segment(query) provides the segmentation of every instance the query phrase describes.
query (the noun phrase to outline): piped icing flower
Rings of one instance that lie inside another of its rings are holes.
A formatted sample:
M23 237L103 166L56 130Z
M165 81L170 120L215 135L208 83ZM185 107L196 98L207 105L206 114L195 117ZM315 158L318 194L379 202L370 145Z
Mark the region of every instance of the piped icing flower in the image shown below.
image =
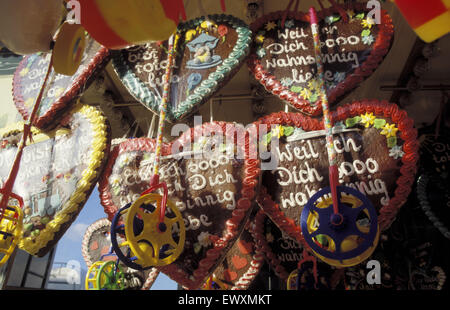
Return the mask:
M263 43L265 38L264 35L260 34L255 37L255 41L258 43Z
M389 156L394 158L395 159L396 159L403 157L404 153L401 146L395 145L389 151Z
M204 247L206 247L212 244L210 237L210 233L206 232L202 232L198 235L197 239L200 245Z
M273 137L277 137L279 140L284 134L284 130L283 126L279 125L277 126L276 127L276 128L272 130L272 135Z
M368 16L369 17L367 17L361 21L361 23L364 28L368 28L371 29L371 27L375 24L375 20Z
M369 36L363 36L362 38L362 42L367 45L369 45L373 43L374 41L374 39L372 35L367 35Z
M372 114L374 113L366 113L363 115L361 115L361 119L360 122L364 124L367 129L370 125L373 125L376 117Z
M276 28L277 26L277 24L273 21L268 21L270 22L266 23L265 28L268 32L269 31Z
M398 130L399 129L395 127L395 124L385 124L382 128L381 134L386 136L387 138L391 137L395 137Z
M256 52L258 56L258 57L262 58L266 55L266 51L265 49L261 47L262 48L258 48Z
M285 23L285 28L290 28L294 27L294 21L292 20L287 20Z
M305 88L303 88L300 92L300 96L304 98L306 100L308 100L309 99L311 95L311 91Z

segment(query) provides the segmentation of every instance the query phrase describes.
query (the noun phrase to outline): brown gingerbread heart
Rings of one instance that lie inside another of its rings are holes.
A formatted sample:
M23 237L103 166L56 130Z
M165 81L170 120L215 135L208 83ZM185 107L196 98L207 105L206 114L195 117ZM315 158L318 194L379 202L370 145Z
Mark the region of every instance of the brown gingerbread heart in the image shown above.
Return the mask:
M109 50L98 43L93 39L87 35L86 37L87 43L80 66L73 76L67 76L55 73L53 69L51 69L45 92L43 94L42 100L34 124L37 128L44 129L55 126L60 119L62 114L75 102L76 97L83 93L107 64L110 58ZM50 62L51 54L47 53L37 53L23 58L15 72L13 82L13 98L17 108L25 120L28 119L43 82L46 75L48 66Z
M277 11L264 16L257 20L250 26L254 34L255 47L248 60L248 65L255 78L269 91L303 113L311 115L319 115L322 111L320 88L317 78L314 51L314 46L309 19L309 15L301 12L291 12ZM340 98L355 88L377 68L390 49L394 31L392 21L390 17L385 10L381 10L378 24L369 17L369 10L364 3L352 3L340 6L334 6L322 10L317 13L319 22L322 58L324 66L324 75L329 104L335 103ZM284 26L281 22L285 18Z
M407 114L396 105L384 101L372 100L364 100L338 107L330 116L334 125L334 144L337 154L337 163L339 174L339 185L348 186L358 190L369 198L377 212L380 229L384 230L392 223L399 209L404 203L410 193L417 167L418 151L417 130L413 128L414 122ZM278 164L270 171L265 171L263 175L263 183L267 189L267 195L262 194L258 200L263 209L276 225L298 241L302 240L299 224L300 216L304 206L314 193L329 185L328 170L329 166L325 143L325 133L322 121L297 113L278 112L262 118L253 124L258 128L265 125L272 125L272 131L262 137L262 143L268 144L273 158L277 158Z
M251 209L253 199L256 194L260 172L259 161L254 155L250 156L250 143L246 130L226 122L213 122L192 128L184 133L177 139L168 144L163 144L160 177L168 186L169 197L180 211L186 227L186 239L183 252L171 265L157 268L187 289L197 289L213 271L225 256L242 231ZM155 148L155 140L140 138L123 142L114 148L99 185L101 201L109 218L113 218L118 209L138 198L147 187L153 172L153 155Z

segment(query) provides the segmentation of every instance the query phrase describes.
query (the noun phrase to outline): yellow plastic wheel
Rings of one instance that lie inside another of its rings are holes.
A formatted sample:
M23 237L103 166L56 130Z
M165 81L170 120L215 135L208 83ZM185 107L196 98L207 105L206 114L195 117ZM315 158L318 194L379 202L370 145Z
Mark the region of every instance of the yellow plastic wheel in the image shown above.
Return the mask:
M22 209L18 206L7 206L4 211L3 216L0 222L0 266L7 262L11 255L14 251L22 235L23 221L23 213Z
M70 76L74 74L80 65L86 45L85 30L81 25L74 24L70 24L66 22L61 27L56 39L53 51L53 67L56 73Z
M119 245L120 247L125 246L129 246L132 256L136 257L135 263L145 268L152 266L164 266L170 264L176 260L182 252L184 248L185 238L185 228L184 221L178 208L169 199L167 202L166 211L163 222L166 229L161 232L158 228L160 217L160 212L162 196L157 194L152 193L142 196L136 200L127 211L125 226L125 233L126 241Z
M108 261L100 266L97 276L97 285L98 289L103 290L123 290L125 287L125 276L119 263L116 271L116 261Z
M298 270L297 269L293 271L292 271L289 276L287 280L287 290L297 290L297 284Z
M222 280L217 279L215 275L213 275L209 277L208 278L202 287L202 290L227 290L227 285L221 281Z
M98 279L98 275L101 268L106 262L102 261L98 261L93 264L90 267L86 275L85 282L85 289L88 290L98 290L100 289Z
M374 252L378 244L380 233L378 225L376 227L376 235L372 245L359 255L355 256L351 258L342 260L334 259L321 255L312 249L315 255L327 264L338 267L348 267L356 265L368 259ZM325 234L320 234L313 238L313 239L316 244L320 244L320 247L331 253L336 253L336 246L333 237ZM341 251L344 253L349 252L357 248L361 242L360 237L356 235L349 235L341 242ZM341 197L340 202L353 209L360 208L364 203L356 197L351 195L342 194ZM308 216L307 221L308 234L313 234L318 229L319 221L319 216L317 212L311 211ZM332 197L326 197L316 204L317 210L328 208L332 203ZM356 227L361 233L368 234L370 229L370 227L366 225L362 222L356 222ZM368 220L372 220L370 215L367 209L362 210Z

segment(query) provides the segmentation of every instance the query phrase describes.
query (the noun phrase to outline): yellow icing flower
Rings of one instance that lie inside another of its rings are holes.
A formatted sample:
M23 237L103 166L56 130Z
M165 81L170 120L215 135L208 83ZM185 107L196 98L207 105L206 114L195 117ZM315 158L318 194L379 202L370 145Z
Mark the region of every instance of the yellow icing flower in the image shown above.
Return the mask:
M284 134L284 128L280 125L278 125L272 132L272 136L274 137L276 136L279 140Z
M395 124L384 124L386 125L382 127L381 135L386 135L387 138L391 137L395 137L398 130L399 129L395 127Z
M56 89L54 93L54 97L58 97L64 92L64 88L60 87Z
M20 74L21 77L23 77L29 72L29 68L26 67L22 69L19 74Z
M217 25L210 21L205 21L201 23L200 26L202 29L210 31L209 30L213 27L217 27Z
M185 35L185 40L187 41L191 41L193 38L197 33L198 32L194 29L190 29L192 30L187 31Z
M320 83L315 79L313 79L308 82L308 88L312 91L316 90L318 93L320 90Z
M255 37L255 41L258 43L263 43L265 38L261 33L260 35L259 35Z
M361 23L362 24L364 28L368 28L371 29L372 25L376 24L375 23L375 22L371 17L367 17L367 18L362 20Z
M372 114L374 113L367 113L363 115L361 115L361 123L365 124L366 129L367 128L371 125L373 125L374 121L377 118Z
M311 91L305 88L303 88L300 93L300 96L304 98L305 100L309 100L309 99L311 95Z
M28 107L32 107L34 103L34 98L28 98L25 102L25 106Z
M269 31L276 28L277 26L275 22L273 21L268 22L265 26L265 28L268 32Z

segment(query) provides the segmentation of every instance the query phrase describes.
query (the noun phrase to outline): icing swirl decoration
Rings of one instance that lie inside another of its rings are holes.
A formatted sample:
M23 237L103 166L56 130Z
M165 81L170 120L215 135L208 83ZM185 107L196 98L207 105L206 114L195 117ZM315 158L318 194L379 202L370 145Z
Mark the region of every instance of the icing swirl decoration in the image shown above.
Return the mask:
M300 111L309 115L319 115L322 111L313 40L309 22L309 16L301 12L288 12L284 27L281 26L285 11L277 11L262 17L250 25L254 35L254 47L248 61L248 65L255 78L270 92ZM390 49L394 31L392 21L385 10L381 10L381 23L377 24L368 17L368 10L363 3L342 4L343 11L335 7L326 8L317 13L319 21L321 50L324 67L325 83L329 105L335 103L341 98L356 87L378 67ZM346 9L346 20L342 15Z
M75 219L88 198L98 179L106 160L110 145L109 126L106 119L97 108L85 105L77 104L71 110L61 121L60 126L49 132L43 132L32 126L32 134L33 142L24 148L21 164L13 190L24 199L24 231L19 247L29 253L40 257L45 255L57 242ZM18 123L0 130L1 145L0 154L0 179L4 182L9 172L9 163L13 161L24 123Z
M260 173L259 160L250 158L250 152L253 148L245 130L237 128L232 124L223 122L213 122L192 128L169 144L163 143L159 173L161 182L166 182L168 189L168 197L180 211L186 228L184 250L171 265L157 268L175 281L189 289L199 288L212 273L225 256L242 230L251 210L252 200L256 193ZM137 200L148 187L153 171L153 163L156 141L152 139L138 138L123 142L114 148L99 184L101 202L108 217L112 219L118 210L129 203ZM242 134L242 138L237 138L237 134ZM244 155L241 160L238 154ZM216 131L220 129L220 134Z
M252 33L246 24L241 20L232 16L220 14L222 15L209 15L205 18L199 18L179 24L177 31L180 37L172 74L170 99L167 109L167 119L171 121L179 120L191 114L219 90L239 69L250 51L251 37ZM162 91L162 79L167 61L167 53L168 41L131 47L120 51L115 51L113 55L113 65L116 72L129 92L140 102L158 114Z

